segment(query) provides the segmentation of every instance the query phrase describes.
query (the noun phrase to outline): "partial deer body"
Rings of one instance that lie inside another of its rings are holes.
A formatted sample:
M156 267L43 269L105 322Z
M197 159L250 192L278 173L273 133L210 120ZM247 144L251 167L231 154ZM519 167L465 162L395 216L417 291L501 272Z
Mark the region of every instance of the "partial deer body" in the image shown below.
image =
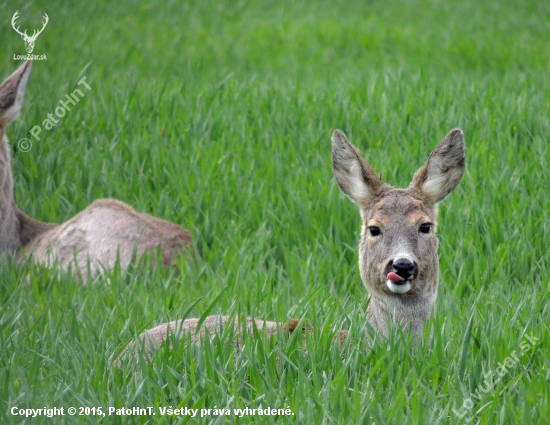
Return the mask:
M373 327L384 335L388 335L388 321L411 331L416 341L421 339L424 324L435 310L438 285L438 242L435 234L437 223L437 205L453 191L461 180L465 167L465 150L462 131L454 128L443 140L430 155L426 163L416 172L408 189L397 189L383 182L341 131L337 130L332 135L333 172L339 187L359 208L362 220L361 240L359 246L359 265L361 278L371 296L367 312L367 319ZM194 342L205 336L205 328L211 336L227 323L228 316L209 316L199 329L197 318L167 323L142 333L140 337L147 352L164 341L171 334L190 333ZM268 335L272 335L279 328L287 329L284 324L255 319L258 329L265 328ZM346 337L346 331L340 331L340 341ZM253 319L247 318L247 325L251 324ZM133 346L132 342L123 353ZM303 332L312 330L308 326Z
M191 249L192 239L189 231L177 225L146 214L139 213L120 201L108 199L98 200L72 219L61 225L40 222L27 216L17 208L13 195L13 181L8 143L5 131L8 124L17 118L21 109L25 88L31 68L31 61L24 64L0 86L0 254L6 253L16 255L20 261L30 258L34 261L50 267L57 263L62 270L72 269L75 274L80 274L84 279L88 279L88 270L94 273L112 269L118 259L123 270L127 267L135 254L137 258L146 252L156 253L157 249L161 249L163 265L167 265L173 262L174 257Z
M134 256L139 259L145 252L155 253L157 248L161 249L163 266L168 266L172 261L174 256L190 245L192 240L189 232L177 225L146 214L139 213L120 201L109 199L102 199L95 202L72 219L36 237L24 246L25 254L41 264L51 267L57 262L64 271L73 266L75 261L82 276L87 277L87 265L90 258L90 270L92 274L113 268L116 261L120 261L121 268L126 268Z
M198 343L203 339L210 336L221 335L230 327L232 327L232 333L237 348L241 348L241 332L243 328L243 323L239 322L235 317L218 315L213 315L206 317L199 327L200 319L194 318L169 322L148 330L140 335L146 360L150 360L152 352L171 335L183 337L188 336L191 342ZM300 321L295 319L282 323L246 317L244 325L247 332L253 332L254 328L261 332L265 332L265 336L269 338L277 337L279 333L286 335L301 331L302 341L305 345L306 337L306 332L313 333L313 328L307 324L300 326ZM116 366L121 366L127 354L135 355L135 343L131 342L124 349L115 362ZM349 332L344 330L339 332L335 337L342 346Z

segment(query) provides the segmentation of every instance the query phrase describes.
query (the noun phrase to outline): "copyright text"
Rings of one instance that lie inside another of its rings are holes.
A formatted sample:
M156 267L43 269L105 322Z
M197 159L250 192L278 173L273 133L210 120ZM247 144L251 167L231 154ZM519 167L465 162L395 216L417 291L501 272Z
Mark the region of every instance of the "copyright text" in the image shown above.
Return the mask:
M251 408L247 407L243 409L217 408L219 407L195 409L185 407L179 408L157 406L139 407L109 407L105 409L101 407L60 407L62 408L54 407L50 408L46 407L34 409L32 408L21 408L14 406L10 410L11 415L15 416L32 417L43 416L50 417L67 415L72 416L155 416L170 416L207 417L230 416L240 417L249 416L285 416L294 415L290 407L282 408L261 407L257 408Z

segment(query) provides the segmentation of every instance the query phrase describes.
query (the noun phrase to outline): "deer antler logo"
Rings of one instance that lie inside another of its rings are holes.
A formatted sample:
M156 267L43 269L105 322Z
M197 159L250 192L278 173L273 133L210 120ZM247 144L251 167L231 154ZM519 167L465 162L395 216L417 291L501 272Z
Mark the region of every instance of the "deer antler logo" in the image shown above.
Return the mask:
M48 14L44 13L44 19L42 28L39 30L34 30L32 36L27 36L26 30L22 33L19 29L19 25L16 29L16 20L18 19L19 15L18 11L16 11L12 19L12 26L15 31L22 37L25 42L25 48L29 54L33 52L35 42L39 34L43 31L47 24L49 20Z

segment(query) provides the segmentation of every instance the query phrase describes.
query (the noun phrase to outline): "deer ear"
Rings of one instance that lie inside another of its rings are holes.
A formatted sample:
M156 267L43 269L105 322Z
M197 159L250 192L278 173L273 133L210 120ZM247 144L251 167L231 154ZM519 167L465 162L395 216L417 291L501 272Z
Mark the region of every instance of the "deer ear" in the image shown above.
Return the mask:
M380 189L384 185L373 169L362 157L359 151L349 142L344 133L339 130L334 130L332 137L332 163L334 176L342 192L347 195L350 199L360 207L364 208Z
M22 106L25 89L32 65L30 60L26 62L2 83L0 87L0 122L7 124L14 120L19 116Z
M443 201L458 185L463 175L465 168L465 147L463 137L463 133L461 129L452 129L433 151L430 155L426 163L416 172L410 185L410 187L420 192L429 202L436 203Z

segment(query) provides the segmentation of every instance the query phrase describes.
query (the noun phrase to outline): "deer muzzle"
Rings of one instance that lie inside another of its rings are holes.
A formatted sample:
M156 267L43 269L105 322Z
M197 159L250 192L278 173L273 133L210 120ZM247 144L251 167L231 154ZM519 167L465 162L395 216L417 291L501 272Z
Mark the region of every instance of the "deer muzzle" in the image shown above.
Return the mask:
M415 279L418 275L418 266L417 262L405 257L400 257L394 260L390 260L386 266L385 270L385 274L387 278L387 285L390 290L395 293L405 293L409 291L411 287L411 281Z

